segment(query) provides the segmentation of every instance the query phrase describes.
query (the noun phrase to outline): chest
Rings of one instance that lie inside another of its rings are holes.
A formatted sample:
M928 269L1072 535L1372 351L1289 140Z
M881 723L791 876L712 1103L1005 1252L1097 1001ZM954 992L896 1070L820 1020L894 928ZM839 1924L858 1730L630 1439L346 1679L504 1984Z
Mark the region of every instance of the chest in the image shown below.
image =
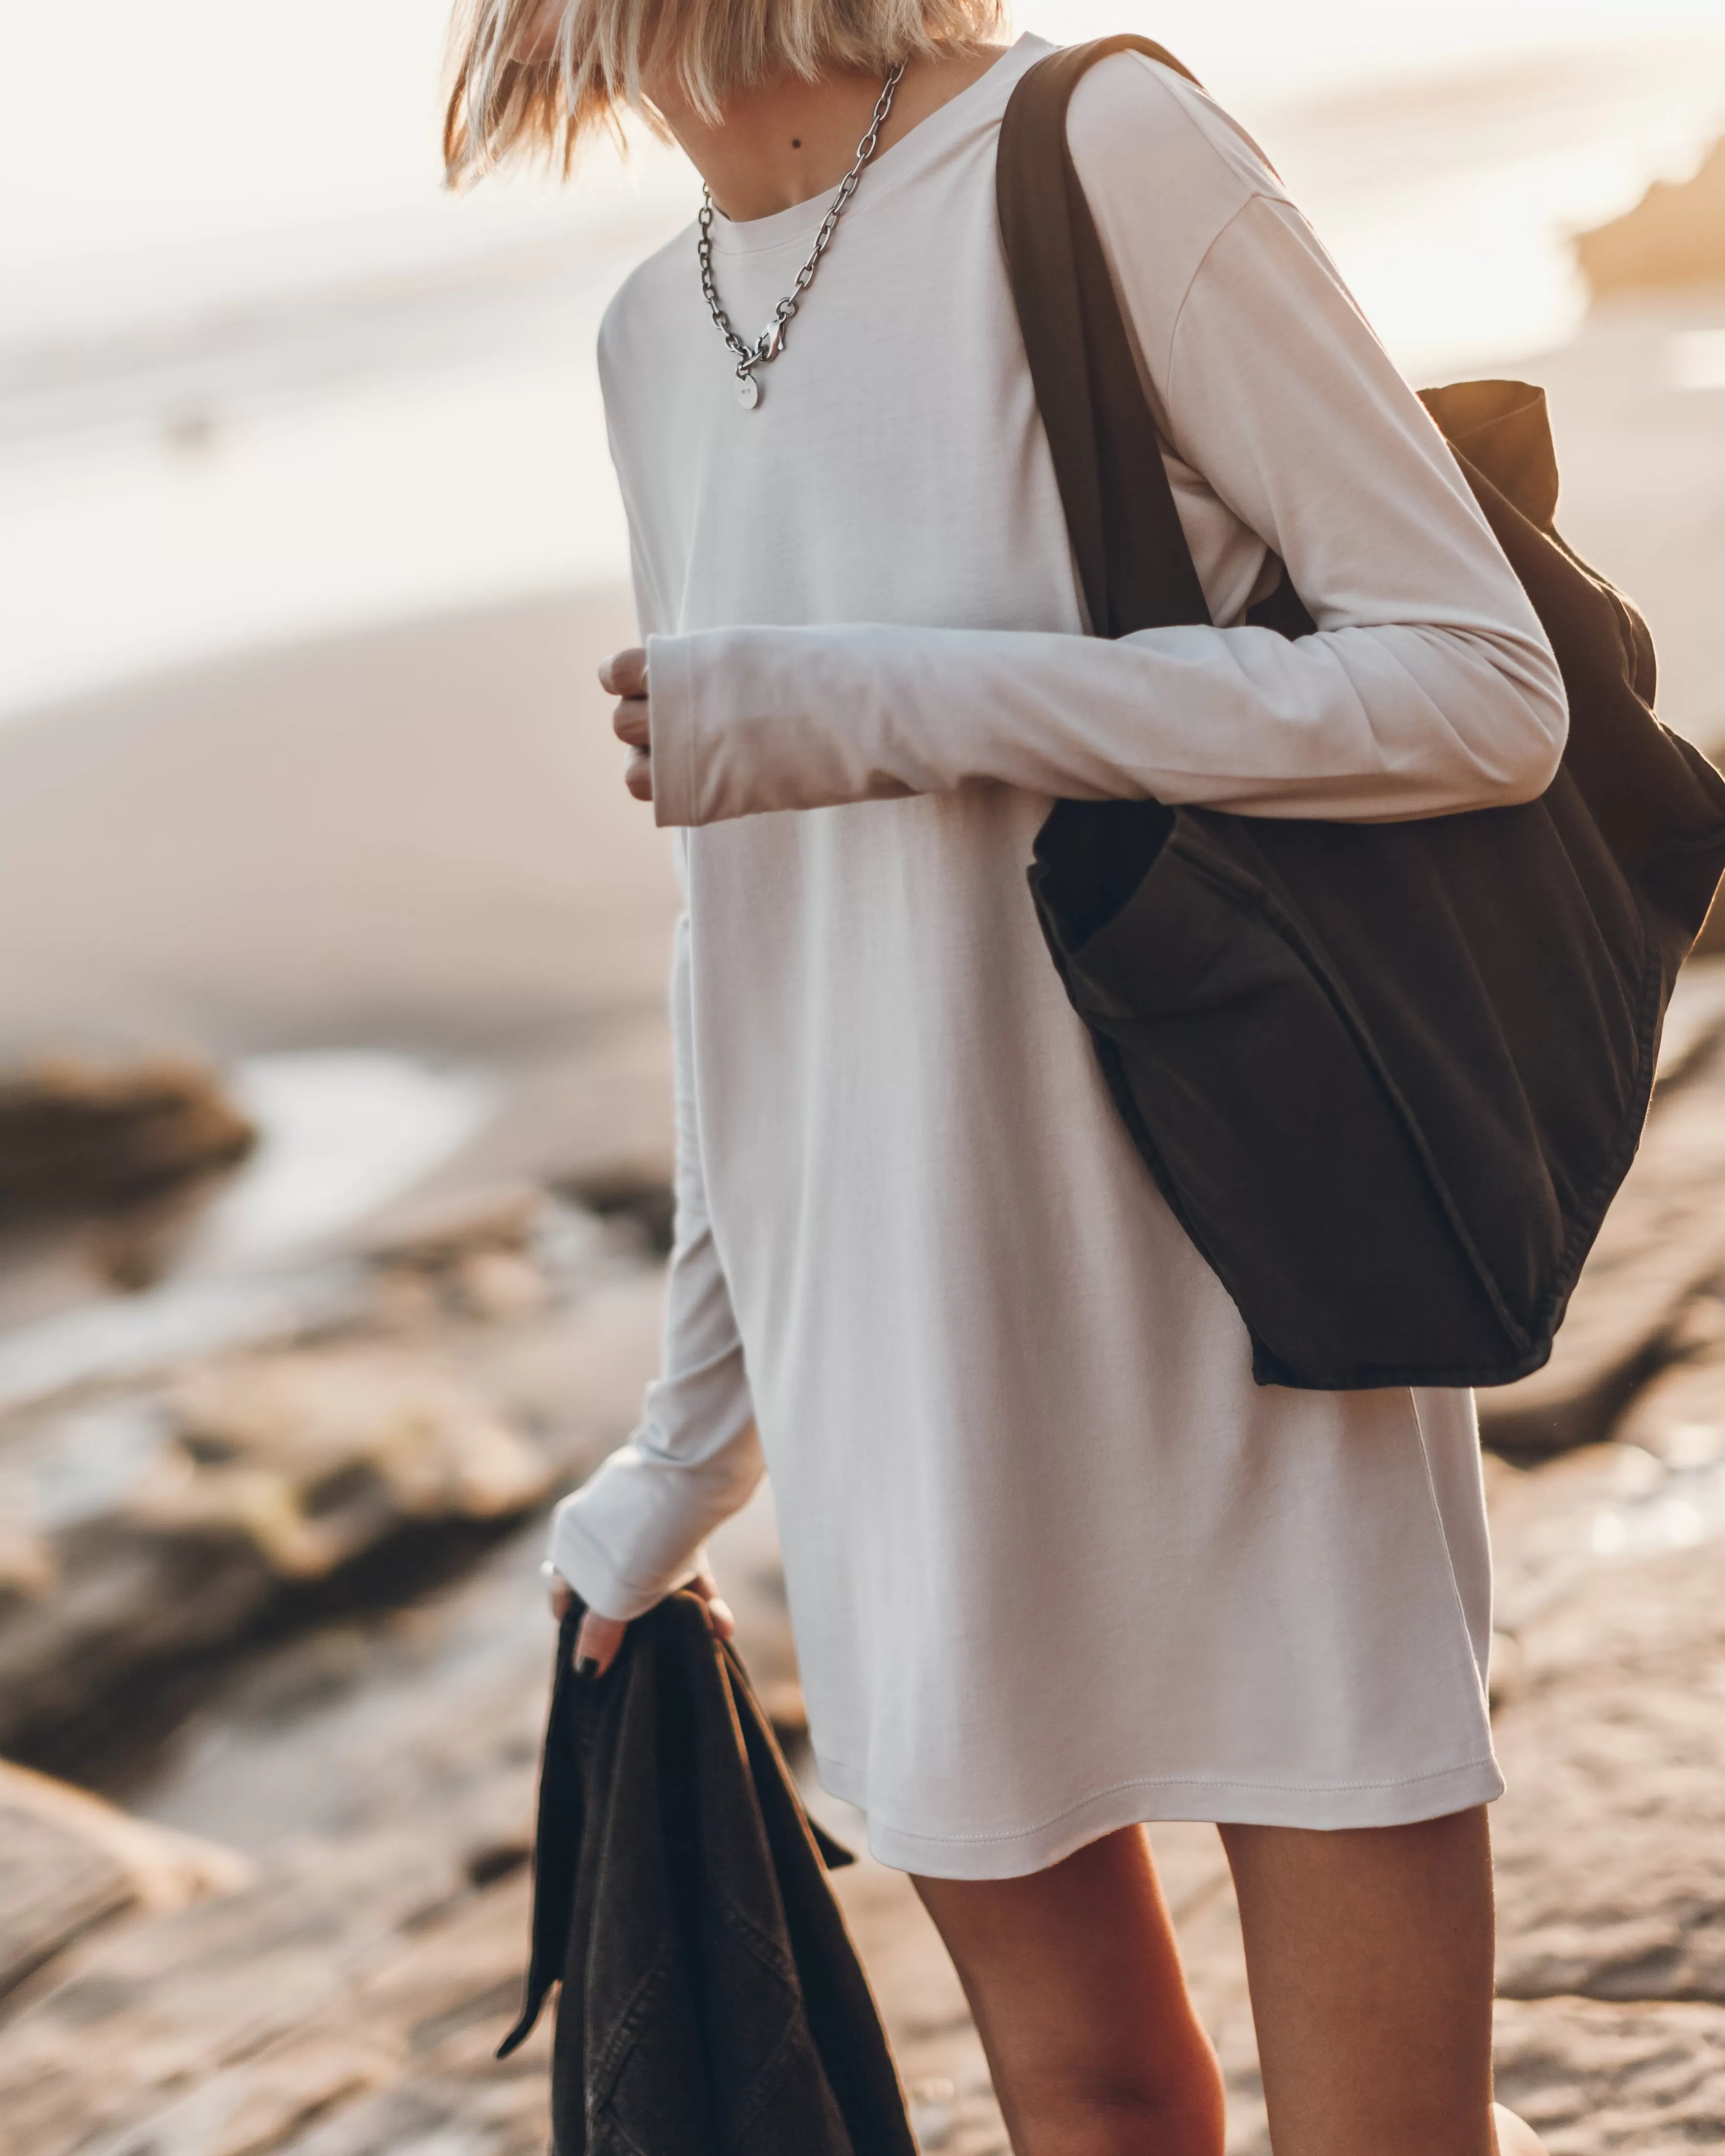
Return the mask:
M841 223L773 364L760 369L761 401L751 410L739 403L735 362L707 312L691 234L685 266L673 251L612 362L607 388L619 468L663 630L689 631L730 623L890 622L957 626L1074 628L1079 617L1063 519L1000 254L989 144L970 157L855 209ZM721 305L747 337L793 286L813 235L800 229L781 244L717 249L713 266Z

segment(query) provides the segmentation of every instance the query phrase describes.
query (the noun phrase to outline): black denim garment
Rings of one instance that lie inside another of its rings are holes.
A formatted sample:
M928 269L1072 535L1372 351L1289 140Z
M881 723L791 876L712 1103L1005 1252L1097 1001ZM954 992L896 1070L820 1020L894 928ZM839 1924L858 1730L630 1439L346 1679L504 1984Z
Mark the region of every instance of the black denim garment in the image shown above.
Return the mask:
M700 1601L681 1592L630 1625L618 1660L602 1680L576 1679L571 1667L580 1605L562 1624L540 1788L531 1959L523 2014L498 2053L506 2056L531 2031L552 1984L561 1983L552 2065L553 2156L916 2156L903 2096L878 2012L823 1868L854 1861L810 1823L736 1654L713 1637Z

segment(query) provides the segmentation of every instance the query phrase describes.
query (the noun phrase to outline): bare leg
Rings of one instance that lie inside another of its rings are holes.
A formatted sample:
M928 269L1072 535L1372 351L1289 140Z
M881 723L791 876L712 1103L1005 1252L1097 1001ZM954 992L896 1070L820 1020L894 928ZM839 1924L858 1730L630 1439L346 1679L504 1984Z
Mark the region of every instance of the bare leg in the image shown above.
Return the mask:
M1271 2136L1278 2156L1542 2156L1537 2138L1508 2112L1492 2113L1491 2071L1493 1917L1489 1841L1485 1811L1482 1808L1406 1827L1325 1832L1230 1825L1221 1830L1237 1887Z
M1216 2058L1192 2010L1170 1922L1145 1835L1133 1828L1107 1835L1045 1872L995 1882L919 1879L915 1882L952 1957L973 2010L1017 2156L1222 2156L1224 2095Z

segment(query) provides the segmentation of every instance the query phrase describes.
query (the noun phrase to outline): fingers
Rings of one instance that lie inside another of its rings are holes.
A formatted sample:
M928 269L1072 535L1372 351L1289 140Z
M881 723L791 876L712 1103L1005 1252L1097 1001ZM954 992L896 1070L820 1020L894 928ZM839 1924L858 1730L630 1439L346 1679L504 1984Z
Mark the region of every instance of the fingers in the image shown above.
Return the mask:
M704 1602L710 1623L716 1636L721 1640L732 1639L736 1631L736 1620L731 1609L720 1594L716 1580L710 1573L703 1570L689 1581L689 1589Z
M636 646L612 655L599 669L599 681L605 690L619 699L613 715L614 732L632 750L624 773L625 787L633 798L644 802L653 799L650 752L650 712L648 697L648 673L645 651Z
M589 1610L580 1625L573 1652L573 1668L578 1678L593 1679L604 1676L615 1660L628 1629L627 1621L607 1618Z
M572 1665L576 1676L588 1681L603 1676L613 1666L628 1630L628 1621L608 1618L588 1610L581 1621L572 1653ZM737 1630L734 1614L720 1594L712 1573L702 1569L686 1584L702 1602L713 1631L721 1640L732 1639ZM560 1623L574 1599L567 1582L546 1565L552 1612Z
M589 1679L603 1675L613 1664L628 1628L626 1621L610 1619L588 1611L579 1627L572 1660L577 1676ZM547 1579L552 1615L560 1624L575 1599L569 1584L547 1561L542 1569Z
M648 693L647 654L641 647L632 647L613 654L602 664L598 675L601 687L608 694L619 698L644 699Z

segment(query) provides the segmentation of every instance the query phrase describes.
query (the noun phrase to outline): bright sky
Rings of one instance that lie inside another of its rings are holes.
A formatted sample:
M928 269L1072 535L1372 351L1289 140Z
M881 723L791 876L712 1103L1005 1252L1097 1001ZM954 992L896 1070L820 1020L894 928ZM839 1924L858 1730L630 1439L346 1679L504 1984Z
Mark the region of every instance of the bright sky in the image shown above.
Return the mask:
M0 272L75 257L87 261L223 236L429 206L436 192L437 85L449 0L0 0L0 44L13 91L0 139ZM1699 28L1725 29L1725 0L1450 0L1437 8L1378 0L1019 0L1021 24L1062 39L1132 28L1161 38L1225 95L1428 68L1464 69L1489 54Z

